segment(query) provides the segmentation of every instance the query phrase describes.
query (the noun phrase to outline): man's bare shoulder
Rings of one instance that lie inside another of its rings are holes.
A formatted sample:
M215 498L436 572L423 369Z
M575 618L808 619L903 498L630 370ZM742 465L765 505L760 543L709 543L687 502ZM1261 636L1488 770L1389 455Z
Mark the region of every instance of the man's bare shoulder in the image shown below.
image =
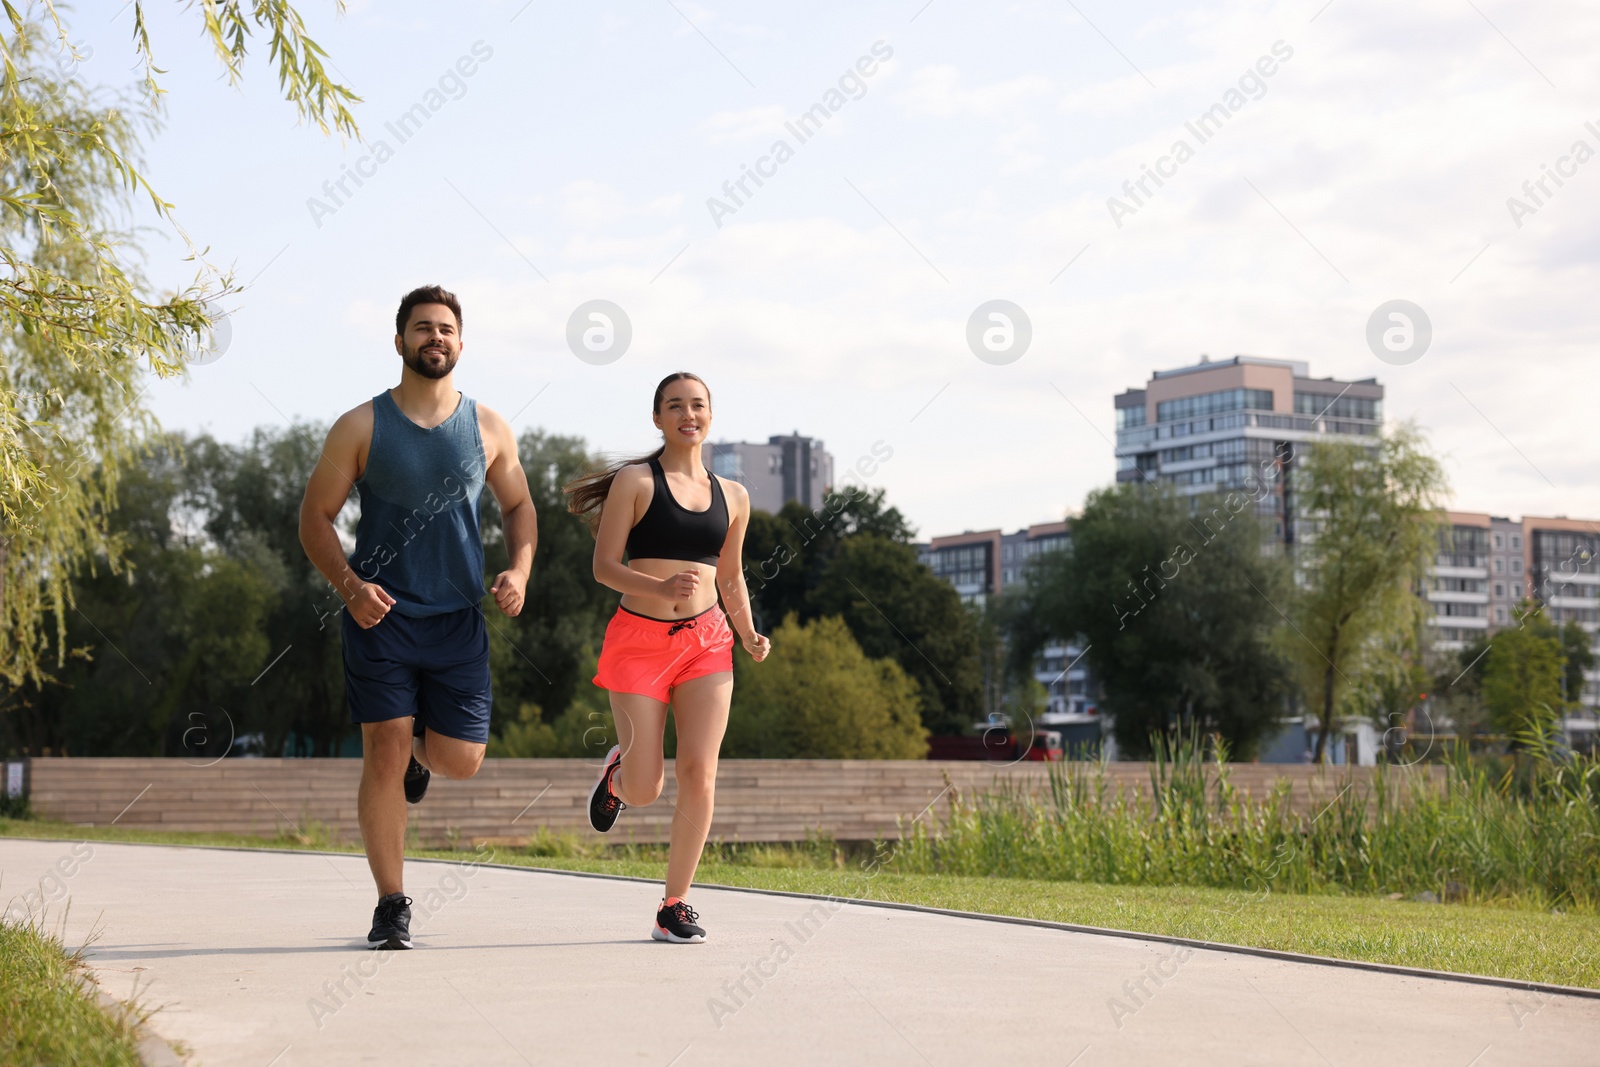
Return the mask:
M372 399L367 401L341 414L335 421L329 432L330 440L358 442L370 438L374 420L374 405Z

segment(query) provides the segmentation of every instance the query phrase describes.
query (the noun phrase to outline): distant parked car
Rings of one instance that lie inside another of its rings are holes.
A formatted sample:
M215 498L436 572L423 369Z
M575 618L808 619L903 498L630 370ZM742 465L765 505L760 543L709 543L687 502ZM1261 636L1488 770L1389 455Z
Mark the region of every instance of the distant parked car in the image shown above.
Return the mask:
M1065 757L1062 735L1059 730L1036 730L1030 735L1019 736L1004 728L989 728L981 736L929 738L929 760L984 760L1014 762L1020 760L1045 761L1062 761Z
M1035 730L1030 737L1013 738L1015 758L1019 756L1023 759L1031 761L1063 761L1065 754L1061 732L1056 730Z

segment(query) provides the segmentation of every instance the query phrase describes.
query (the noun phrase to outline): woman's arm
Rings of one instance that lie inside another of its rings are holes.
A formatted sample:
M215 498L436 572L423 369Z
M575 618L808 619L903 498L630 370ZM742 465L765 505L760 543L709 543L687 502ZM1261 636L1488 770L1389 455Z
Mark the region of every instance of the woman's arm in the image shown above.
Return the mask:
M765 658L770 648L770 640L756 632L748 591L742 568L742 545L750 514L750 504L747 490L741 485L723 480L724 496L730 502L732 514L728 532L717 565L717 584L731 624L740 635L745 648L757 662Z
M628 534L634 523L639 504L649 505L648 494L654 492L648 466L632 465L618 471L612 482L601 514L593 560L593 575L598 582L620 593L638 596L671 599L686 599L693 595L699 576L691 571L687 573L693 581L687 581L683 572L668 579L658 579L631 569L623 561Z

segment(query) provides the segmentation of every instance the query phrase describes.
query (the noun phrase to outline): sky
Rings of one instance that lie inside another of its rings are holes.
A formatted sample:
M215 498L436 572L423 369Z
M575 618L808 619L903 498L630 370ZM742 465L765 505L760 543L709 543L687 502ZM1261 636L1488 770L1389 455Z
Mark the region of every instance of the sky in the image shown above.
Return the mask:
M232 87L184 3L146 3L166 107L144 168L188 237L244 287L222 301L232 336L221 356L146 394L164 426L235 441L296 418L326 422L399 380L392 321L400 295L419 283L445 284L465 307L458 387L525 428L583 437L592 450L627 454L655 446L649 397L664 373L694 370L714 391L713 440L757 440L795 431L823 439L840 474L877 450L891 453L872 476L923 536L1059 520L1114 477L1112 397L1162 369L1240 354L1306 361L1315 377L1379 378L1389 420L1416 419L1447 463L1455 508L1509 515L1600 516L1592 441L1600 241L1600 9L1574 2L1312 0L1302 3L972 2L706 6L682 0L573 4L520 0L437 3L301 0L298 7L337 77L358 93L362 144L297 124L258 38L240 84ZM129 5L98 0L67 13L85 79L122 92L139 79ZM1368 319L1394 299L1416 304L1432 326L1429 346L1381 359L1368 341ZM632 333L625 350L573 351L568 329L580 306L601 299L623 310ZM175 290L195 275L174 228L156 223L144 241L151 284ZM994 300L1022 309L1010 332L982 306Z

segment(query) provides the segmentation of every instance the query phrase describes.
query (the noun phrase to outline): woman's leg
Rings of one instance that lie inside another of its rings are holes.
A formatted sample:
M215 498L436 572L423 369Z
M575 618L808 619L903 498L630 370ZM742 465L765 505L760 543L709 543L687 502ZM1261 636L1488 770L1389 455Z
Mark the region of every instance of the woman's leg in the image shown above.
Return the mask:
M728 720L733 684L731 671L697 677L675 687L671 700L677 729L675 768L677 799L671 827L671 844L666 884L666 897L686 897L706 841L712 820L718 756Z
M630 807L648 806L660 795L664 782L663 741L668 704L640 694L610 692L610 698L622 759L621 764L611 781L613 793Z

